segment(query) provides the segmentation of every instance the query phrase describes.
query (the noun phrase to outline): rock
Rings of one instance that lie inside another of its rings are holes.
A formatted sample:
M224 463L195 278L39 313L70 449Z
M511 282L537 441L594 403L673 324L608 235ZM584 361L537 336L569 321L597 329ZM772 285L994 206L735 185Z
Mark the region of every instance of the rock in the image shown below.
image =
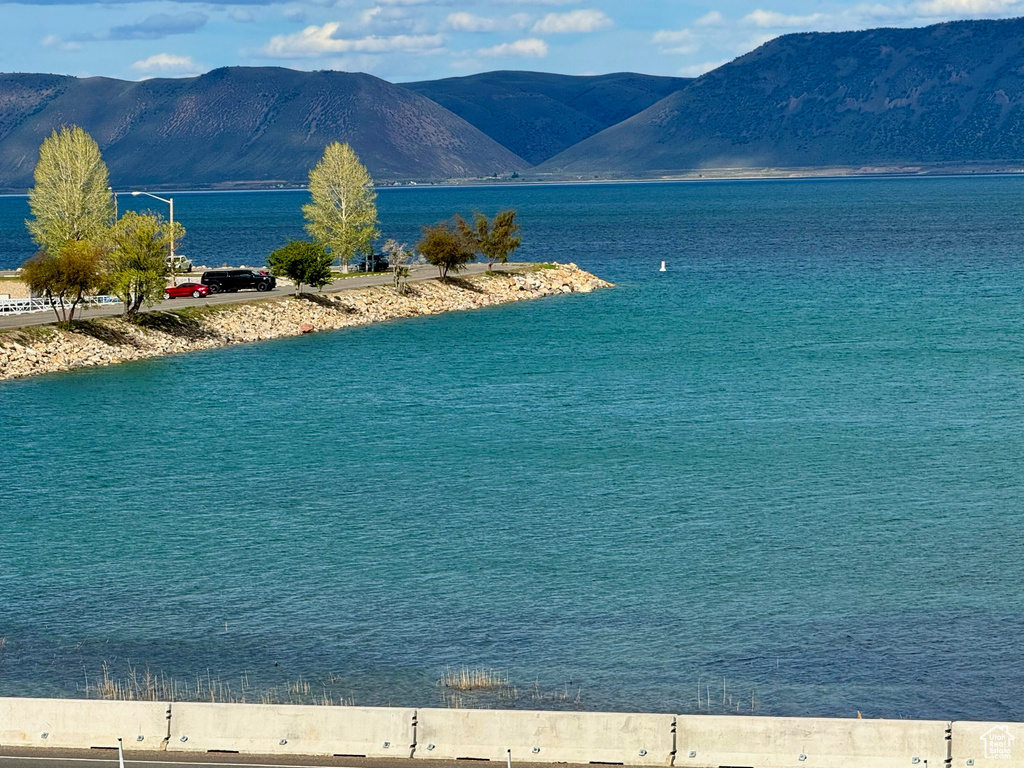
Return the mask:
M118 318L99 321L128 340L122 344L107 344L85 335L55 330L43 341L36 340L22 344L7 338L0 346L0 380L84 366L101 365L161 355L294 335L297 327L301 334L349 327L404 317L471 309L556 294L577 292L586 293L612 285L572 265L524 273L495 274L464 278L473 284L473 289L431 281L416 284L407 295L400 296L389 286L359 289L332 296L326 305L292 298L231 307L202 318L196 332L187 336L172 336L160 331L141 329Z

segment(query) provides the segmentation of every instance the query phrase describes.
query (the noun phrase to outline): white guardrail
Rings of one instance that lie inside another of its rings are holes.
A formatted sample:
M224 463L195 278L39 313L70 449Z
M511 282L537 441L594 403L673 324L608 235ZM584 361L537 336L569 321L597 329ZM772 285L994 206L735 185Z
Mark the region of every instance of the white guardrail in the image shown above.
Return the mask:
M0 297L0 315L17 314L51 311L61 307L61 303L47 298L8 298ZM79 308L120 303L120 299L114 296L101 295L97 296L85 297L79 305ZM65 307L69 307L69 302L64 302Z

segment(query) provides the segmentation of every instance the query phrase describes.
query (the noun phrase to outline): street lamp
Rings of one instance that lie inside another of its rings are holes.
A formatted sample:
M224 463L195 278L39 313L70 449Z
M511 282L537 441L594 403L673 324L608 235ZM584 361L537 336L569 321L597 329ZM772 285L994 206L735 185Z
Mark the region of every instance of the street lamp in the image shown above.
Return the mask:
M171 231L170 248L171 269L173 275L175 265L174 242L173 236L174 210L174 205L173 198L163 198L147 192L139 191L132 191L132 196L144 195L156 199L169 205L169 219Z

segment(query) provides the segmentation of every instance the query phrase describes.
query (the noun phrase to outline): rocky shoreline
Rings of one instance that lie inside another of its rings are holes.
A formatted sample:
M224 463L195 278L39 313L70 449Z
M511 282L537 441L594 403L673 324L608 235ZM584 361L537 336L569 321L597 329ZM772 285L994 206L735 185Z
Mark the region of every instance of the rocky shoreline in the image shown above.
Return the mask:
M585 293L612 285L572 264L554 264L516 271L498 271L442 282L434 280L409 284L407 295L400 295L391 285L329 293L316 293L282 299L147 313L135 324L116 317L85 321L69 332L53 325L28 327L0 333L0 381L84 367L107 365L139 359L355 326L407 317L480 308L493 305L560 294Z

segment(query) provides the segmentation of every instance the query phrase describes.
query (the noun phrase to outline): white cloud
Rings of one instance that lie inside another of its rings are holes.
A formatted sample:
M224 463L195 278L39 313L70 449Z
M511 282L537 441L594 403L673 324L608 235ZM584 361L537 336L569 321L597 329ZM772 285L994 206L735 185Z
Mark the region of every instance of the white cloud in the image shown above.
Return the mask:
M502 31L515 28L522 29L528 26L532 20L531 16L522 13L503 18L482 17L468 12L456 12L448 15L445 22L446 26L453 30L467 32L489 32Z
M977 16L1001 15L1020 10L1020 3L1013 0L925 0L911 4L911 8L919 15L926 18L937 18L942 17L963 18Z
M701 47L701 43L697 36L689 28L675 31L662 30L655 33L651 41L658 45L662 53L681 54L693 54Z
M507 57L540 58L546 57L548 53L548 46L542 39L530 38L502 44L476 51L476 55L490 57Z
M262 51L264 55L276 58L306 58L323 56L327 54L412 52L423 53L440 51L443 47L444 41L441 35L415 35L373 36L352 39L336 37L341 23L331 22L320 26L309 26L299 32L272 37Z
M449 14L446 20L447 26L454 30L469 32L490 32L500 29L500 19L482 17L468 12L457 12Z
M189 56L181 56L165 53L160 53L135 62L131 65L132 69L148 74L155 73L196 74L201 71L201 67Z
M612 21L603 11L590 9L585 10L581 9L564 13L551 13L536 22L532 29L533 33L552 34L577 33L589 33L609 28L614 25Z
M385 10L380 6L375 6L363 10L359 16L359 23L364 26L367 26L373 23L381 14Z
M57 48L64 50L79 50L83 47L77 42L64 40L56 35L50 34L41 39L41 43L44 47Z
M725 17L718 11L711 11L697 19L694 23L695 26L717 26L723 24L725 21Z
M423 13L414 11L410 12L407 8L400 6L387 6L375 5L360 12L353 25L372 34L388 36L401 34L412 35L428 34L434 31L434 26Z
M810 27L820 22L825 18L824 14L818 13L803 16L782 14L778 12L756 9L742 18L740 22L762 28L780 29L785 28L805 28Z

